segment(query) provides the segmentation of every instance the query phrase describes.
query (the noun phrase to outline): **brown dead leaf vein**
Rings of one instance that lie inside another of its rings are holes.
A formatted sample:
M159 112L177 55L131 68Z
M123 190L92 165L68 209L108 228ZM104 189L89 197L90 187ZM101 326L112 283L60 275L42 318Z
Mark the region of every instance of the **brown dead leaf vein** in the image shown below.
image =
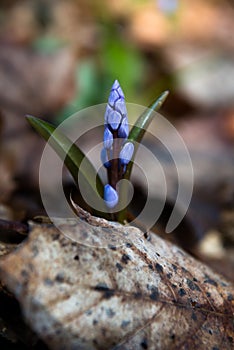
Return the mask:
M98 306L103 299L101 296L96 302L90 305L85 309L79 312L77 311L73 313L69 313L68 315L63 317L63 323L65 324L72 323L77 320L90 310L93 309Z
M231 313L227 314L216 310L212 310L205 308L201 307L197 308L184 303L167 300L159 297L157 301L153 302L149 295L143 294L139 298L140 301L148 302L152 304L156 302L157 303L161 303L173 307L178 307L189 310L207 314L214 315L218 317L222 317L231 318L233 317ZM87 285L80 286L85 290L90 289L97 293L103 293L103 295L99 298L97 302L90 306L86 309L79 313L75 312L69 315L69 316L66 320L72 321L89 310L89 309L94 307L98 305L104 298L104 292L95 290L95 286L91 287ZM106 292L113 292L113 295L110 296L110 298L114 296L121 297L125 297L129 299L134 299L134 292L120 291L122 290L107 289ZM57 297L49 301L49 309L52 310L56 305L65 300L69 299L72 294L71 290L70 293L63 296ZM77 291L77 287L74 287L74 291Z
M118 347L123 345L140 332L148 327L152 322L156 321L157 317L159 317L161 314L165 306L166 305L161 305L160 309L146 322L145 322L143 326L140 326L136 328L132 331L127 334L126 335L121 342L122 343L118 343L116 347L111 350L119 349L118 348Z
M222 333L223 335L220 343L219 346L222 346L223 342L224 344L225 337L229 336L227 334L227 323L226 325L223 321L223 326L224 328Z
M205 291L204 290L202 286L202 283L199 283L199 287L201 291L204 298L208 303L213 310L214 311L216 311L216 309L207 296ZM187 269L187 273L191 278L192 280L194 277L190 271L188 270Z
M152 259L148 257L147 258L147 254L143 252L137 247L133 245L132 248L133 251L145 262L146 266L146 267L150 264L152 263ZM170 281L169 284L167 280L164 276L164 274L160 274L161 278L165 281L164 282L167 286L171 293L173 299L177 302L178 299L172 287Z
M147 264L152 263L152 259L147 257L147 254L138 249L138 247L133 245L132 248L133 251ZM164 282L170 290L171 293L175 301L177 302L177 297L172 287L171 288L171 283L169 280L169 284L167 279L163 273L160 273L161 278L165 281ZM214 312L216 309L214 305L209 299L206 294L206 293L201 285L201 283L199 283L199 287L205 300L207 300L208 303L213 310ZM194 276L192 274L188 269L186 273L193 279ZM181 266L178 265L178 264L173 263L179 270L181 270ZM171 264L172 265L172 262L165 258L169 265Z
M200 322L197 326L198 327L193 327L191 331L186 332L186 335L181 342L179 342L174 349L175 350L180 350L184 344L188 345L189 344L192 342L197 333L206 322L209 315L208 316L208 312L205 316L205 319Z

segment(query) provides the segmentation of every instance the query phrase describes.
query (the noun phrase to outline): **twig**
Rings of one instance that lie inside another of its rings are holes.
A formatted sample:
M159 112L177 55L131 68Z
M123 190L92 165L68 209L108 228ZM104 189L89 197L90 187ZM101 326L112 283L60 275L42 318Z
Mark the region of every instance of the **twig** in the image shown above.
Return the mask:
M0 219L0 231L15 231L21 234L25 235L27 234L29 230L28 225L17 221L11 221Z

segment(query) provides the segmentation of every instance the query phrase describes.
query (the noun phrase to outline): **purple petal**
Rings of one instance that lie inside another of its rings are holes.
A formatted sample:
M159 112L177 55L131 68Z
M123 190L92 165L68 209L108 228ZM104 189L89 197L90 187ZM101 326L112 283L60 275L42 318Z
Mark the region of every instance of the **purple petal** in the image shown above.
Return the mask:
M112 147L113 141L113 136L111 132L108 127L105 127L104 132L103 144L106 149L108 149Z
M111 90L115 90L119 88L120 86L120 85L117 79L116 79L113 84Z
M118 130L118 137L120 138L124 138L124 139L128 137L129 131L129 127L127 118L125 118L127 117L123 118L120 126Z
M123 100L125 97L122 89L119 84L119 88L118 86L117 90L121 98L122 96Z
M103 148L101 151L101 158L102 164L105 166L103 167L109 168L111 166L111 162L109 161L106 148Z
M113 110L111 106L108 104L107 104L104 118L105 122L106 123L107 123L108 117L108 116L111 112Z
M111 186L108 184L104 186L104 201L105 201L108 208L114 208L118 202L118 194L116 190Z
M121 99L120 99L115 103L114 108L123 116L127 116L127 111L125 101L122 97Z
M134 146L132 142L128 142L126 143L125 143L119 155L120 161L122 165L127 165L130 161L133 155L134 151Z
M108 115L107 120L108 124L110 125L113 130L117 130L121 121L122 117L121 114L116 111L112 110Z
M115 90L111 90L108 100L108 102L113 108L115 104L118 99L120 98L118 92Z

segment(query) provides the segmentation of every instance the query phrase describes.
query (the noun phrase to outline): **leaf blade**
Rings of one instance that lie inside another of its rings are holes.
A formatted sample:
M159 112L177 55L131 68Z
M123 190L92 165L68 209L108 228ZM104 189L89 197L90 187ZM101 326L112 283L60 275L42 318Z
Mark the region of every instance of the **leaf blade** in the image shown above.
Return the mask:
M147 128L153 119L154 117L154 113L159 110L165 101L170 91L165 91L154 101L145 110L139 117L132 128L129 134L128 138L126 142L134 142L134 153L131 161L127 165L124 177L125 180L129 180L130 178L135 156L139 145L145 133ZM126 191L127 193L126 185L125 181L120 188L119 194L121 203L126 204L127 198ZM118 221L123 224L126 219L126 209L122 209L118 214Z
M78 184L78 173L80 170L83 177L84 177L91 189L93 193L97 195L102 197L104 189L102 181L100 178L91 162L86 158L84 153L70 140L63 133L59 131L51 124L45 121L35 117L31 116L25 116L30 125L47 141L49 141L50 145L64 162L66 166L71 174L76 184ZM85 158L85 163L85 167L79 167ZM96 183L94 183L93 179L96 179Z

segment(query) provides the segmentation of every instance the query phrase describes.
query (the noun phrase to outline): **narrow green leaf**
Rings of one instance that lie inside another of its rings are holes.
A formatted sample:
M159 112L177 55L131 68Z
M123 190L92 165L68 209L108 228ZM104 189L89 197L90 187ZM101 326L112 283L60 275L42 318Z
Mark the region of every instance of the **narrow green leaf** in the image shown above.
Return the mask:
M50 145L64 162L67 168L71 174L76 184L78 183L78 173L81 163L85 157L84 153L62 133L59 131L52 125L40 119L30 116L26 117L32 127L47 141L49 140ZM92 194L103 197L103 193L104 189L103 184L100 178L95 169L90 161L86 157L85 165L85 169L81 166L82 175L86 182L90 188ZM105 209L100 207L100 211L101 210L105 211ZM96 183L92 180L96 178Z
M136 141L134 153L132 160L134 160L135 155L137 151L139 143L140 143L146 131L146 130L153 119L155 115L155 112L159 110L165 101L169 93L169 91L165 91L141 114L130 131L128 138L128 141L132 141L132 142ZM128 164L128 165L126 169L125 177L123 178L128 179L130 178L130 177L133 164L133 161Z
M137 151L139 143L140 143L149 125L155 116L155 112L159 110L165 101L170 91L165 91L152 103L149 106L139 117L133 126L129 134L127 141L135 142L134 153L131 162L127 165L125 174L123 179L129 180L131 175L132 167L134 163L133 161ZM126 202L127 198L126 189L126 183L121 186L119 194L120 196L120 200L121 204ZM126 219L126 209L120 211L118 215L118 221L123 223Z
M160 97L155 100L140 116L130 131L128 138L128 141L135 141L139 143L140 143L142 139L147 128L153 119L154 117L154 112L158 111L161 107L165 101L169 93L169 91L164 91L160 96Z

